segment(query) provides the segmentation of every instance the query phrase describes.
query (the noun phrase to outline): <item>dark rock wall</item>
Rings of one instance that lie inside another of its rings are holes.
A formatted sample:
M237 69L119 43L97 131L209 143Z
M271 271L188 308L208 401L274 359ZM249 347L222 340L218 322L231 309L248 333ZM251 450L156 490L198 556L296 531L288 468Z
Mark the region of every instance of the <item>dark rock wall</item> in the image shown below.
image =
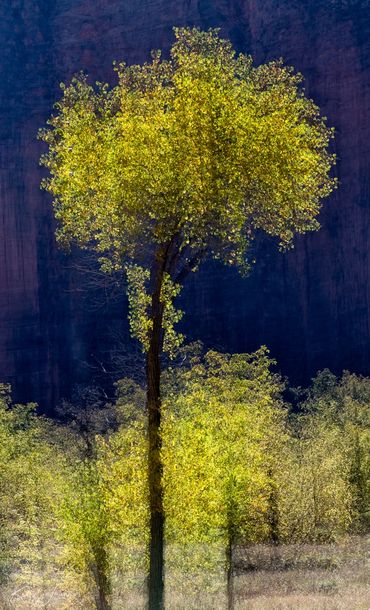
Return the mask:
M252 277L242 280L234 272L210 263L190 281L184 295L189 335L230 350L249 350L267 342L283 371L296 381L305 382L318 368L328 366L337 372L344 368L370 374L369 342L370 273L368 247L369 232L370 138L370 6L369 0L124 0L9 0L0 3L0 40L2 52L0 71L0 379L12 383L17 397L52 404L76 380L89 377L84 362L97 357L108 325L125 313L122 306L87 311L80 283L68 269L71 262L58 251L53 240L53 221L48 197L38 189L42 173L37 162L43 145L36 141L37 128L42 125L59 93L57 84L82 68L98 79L112 79L111 65L114 58L132 62L145 60L151 48L168 48L172 41L172 25L219 26L239 50L253 53L257 62L281 56L305 74L307 90L337 129L336 144L340 189L324 204L321 232L299 239L293 252L281 255L270 245L263 245Z

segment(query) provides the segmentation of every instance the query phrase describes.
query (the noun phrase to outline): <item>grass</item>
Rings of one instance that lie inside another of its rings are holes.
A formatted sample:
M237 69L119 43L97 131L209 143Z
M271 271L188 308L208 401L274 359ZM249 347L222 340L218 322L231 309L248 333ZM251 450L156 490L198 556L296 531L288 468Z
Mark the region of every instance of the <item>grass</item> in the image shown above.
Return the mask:
M252 549L240 549L236 554L236 566L235 589L238 602L235 609L265 610L370 610L370 560L368 540L364 538L350 538L340 544L324 545L288 545L275 549L264 546L257 546Z
M353 537L336 544L326 545L290 545L275 547L264 545L236 549L234 556L235 568L234 582L236 601L236 610L370 610L370 588L369 541L365 538ZM177 559L177 569L172 566L167 575L166 610L224 610L226 606L224 578L220 571L209 574L198 572L185 575ZM26 582L10 584L0 592L0 610L93 610L93 601L80 594L59 587L57 574L55 580L43 587ZM145 610L145 601L143 587L129 590L120 590L116 585L112 610Z

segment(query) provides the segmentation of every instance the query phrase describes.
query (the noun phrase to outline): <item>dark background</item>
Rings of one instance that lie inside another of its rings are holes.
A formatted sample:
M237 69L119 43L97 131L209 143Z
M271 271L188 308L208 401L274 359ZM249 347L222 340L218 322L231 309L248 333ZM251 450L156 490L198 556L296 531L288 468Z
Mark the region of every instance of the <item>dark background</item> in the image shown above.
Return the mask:
M183 297L188 335L225 350L250 351L265 342L278 360L280 369L295 383L306 383L319 368L328 367L338 373L344 368L370 375L369 281L370 163L370 8L369 0L3 0L0 5L0 209L0 380L12 383L16 399L38 401L48 409L78 381L87 381L96 368L105 369L104 358L117 339L127 343L124 300L107 303L88 298L89 292L98 293L81 274L71 271L73 259L68 259L55 248L50 198L38 189L42 173L37 162L43 147L35 138L59 94L58 82L69 79L74 72L83 68L95 79L112 79L112 60L144 61L152 48L168 49L173 39L173 25L218 26L240 51L251 52L257 63L281 56L305 75L307 92L321 107L336 130L337 170L341 188L323 205L321 232L298 239L294 251L281 255L272 244L262 244L256 265L250 278L242 279L233 271L210 262L190 280Z

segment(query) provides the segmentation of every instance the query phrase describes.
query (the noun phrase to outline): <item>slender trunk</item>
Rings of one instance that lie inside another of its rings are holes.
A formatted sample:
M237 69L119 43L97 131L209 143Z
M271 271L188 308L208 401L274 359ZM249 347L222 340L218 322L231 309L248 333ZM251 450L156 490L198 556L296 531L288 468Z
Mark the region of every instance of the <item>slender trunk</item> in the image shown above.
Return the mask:
M279 540L279 526L278 503L277 489L273 474L270 469L268 473L271 482L270 485L269 506L268 517L270 533L271 553L271 557L274 565L277 569L280 557Z
M151 333L146 365L147 387L148 437L148 471L149 493L150 523L150 538L149 557L150 561L148 585L148 604L149 610L162 610L164 606L164 524L165 520L163 506L163 483L162 479L163 469L161 458L161 398L160 393L161 371L160 357L163 344L163 304L161 300L161 293L165 263L165 257L157 259L157 264L152 274L153 291L152 295L151 316L153 325Z
M358 408L355 402L355 409L354 418L355 430L353 443L354 451L354 457L352 469L352 479L354 483L357 497L356 502L358 509L359 520L358 525L361 532L366 525L367 502L366 499L366 481L362 474L362 456L359 429L360 424L359 423Z
M233 554L233 547L235 539L235 519L236 509L234 497L234 483L235 485L234 477L231 475L228 482L227 499L227 538L226 555L227 577L227 606L228 610L234 610L234 577Z
M97 592L97 593L95 597L95 602L97 610L111 610L111 607L107 598L107 596L103 588L100 588Z
M277 489L272 470L268 470L268 475L270 479L270 484L269 505L268 516L270 535L270 542L276 547L279 543L279 529L278 508L278 504Z
M313 481L312 490L313 508L314 526L313 524L314 534L316 535L319 524L319 510L317 494L317 474L316 469L313 469Z
M107 573L108 568L107 565L107 559L105 550L100 550L98 558L92 567L92 572L94 577L96 588L95 598L96 610L111 610L111 606L109 601L110 593L110 584L109 577Z
M234 597L233 560L233 544L232 537L233 536L229 535L226 552L227 558L226 556L227 562L227 596L228 610L234 610L234 601L235 603Z
M357 427L355 434L354 452L355 456L354 463L355 461L355 474L354 478L357 491L357 499L359 510L359 522L361 531L365 525L366 528L366 519L367 505L365 487L361 469L361 449L359 432Z

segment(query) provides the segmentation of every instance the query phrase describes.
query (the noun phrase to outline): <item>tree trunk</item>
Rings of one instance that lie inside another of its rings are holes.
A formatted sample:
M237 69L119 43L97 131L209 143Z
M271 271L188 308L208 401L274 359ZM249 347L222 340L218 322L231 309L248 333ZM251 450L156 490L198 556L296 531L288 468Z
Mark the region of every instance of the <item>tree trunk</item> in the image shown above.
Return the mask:
M148 604L149 610L162 610L164 606L164 525L165 519L163 507L163 484L162 480L163 470L161 458L161 435L160 431L161 419L161 398L160 393L161 371L160 357L163 345L163 304L161 300L161 293L165 263L165 257L157 259L157 264L152 272L152 281L153 287L151 311L152 328L147 356L146 374L147 378L148 442L148 470L150 521L150 541L149 556L150 560L148 586Z
M234 577L233 554L233 546L234 546L236 530L235 529L235 523L236 509L234 492L235 490L235 479L232 473L228 479L227 490L227 533L226 556L227 580L227 606L228 610L234 610Z
M278 567L280 558L279 537L279 524L278 501L277 489L272 470L269 470L268 475L271 481L270 486L268 518L269 526L269 536L271 547L271 557L276 570Z
M111 610L111 607L109 603L105 592L104 589L99 589L95 597L95 601L97 610Z
M362 456L359 429L359 418L357 405L355 402L354 425L355 435L353 445L354 456L352 470L352 478L357 494L356 502L358 506L359 520L358 524L360 532L366 530L367 521L366 517L367 511L366 488L366 480L362 473Z
M96 587L95 602L97 610L111 610L111 606L109 600L110 588L110 584L109 577L107 574L107 570L106 555L105 551L100 551L100 556L97 560L92 567L92 570L95 582Z
M233 547L232 538L233 537L229 536L226 552L227 556L227 598L228 610L234 610L234 593L233 570Z

